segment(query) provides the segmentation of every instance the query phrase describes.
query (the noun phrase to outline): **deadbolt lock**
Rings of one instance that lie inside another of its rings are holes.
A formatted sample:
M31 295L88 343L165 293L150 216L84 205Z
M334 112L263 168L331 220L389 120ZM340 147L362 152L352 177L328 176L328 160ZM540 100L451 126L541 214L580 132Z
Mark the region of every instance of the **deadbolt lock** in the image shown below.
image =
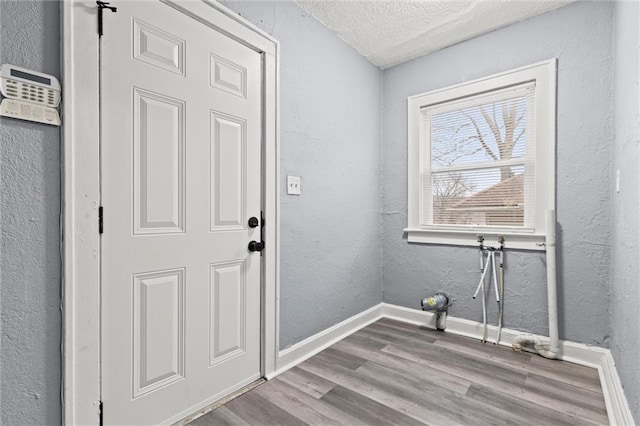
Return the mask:
M254 252L261 252L264 248L264 243L255 241L251 241L248 246L249 251Z

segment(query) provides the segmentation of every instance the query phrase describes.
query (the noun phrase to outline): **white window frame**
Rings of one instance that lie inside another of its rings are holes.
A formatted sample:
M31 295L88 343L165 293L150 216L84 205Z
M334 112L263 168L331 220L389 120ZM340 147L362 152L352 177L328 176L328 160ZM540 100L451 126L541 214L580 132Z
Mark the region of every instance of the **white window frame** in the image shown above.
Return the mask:
M483 236L488 243L494 245L499 235L505 237L505 247L518 249L543 250L546 232L545 214L547 210L555 210L555 162L556 140L556 84L557 58L476 80L409 97L408 102L408 225L406 230L408 242L471 246L477 245L478 236ZM535 214L534 229L521 229L509 227L449 227L445 225L426 225L421 223L422 212L423 182L422 176L424 172L421 133L422 111L425 107L445 103L486 93L490 95L497 91L531 82L535 82L535 133L536 137L535 164Z

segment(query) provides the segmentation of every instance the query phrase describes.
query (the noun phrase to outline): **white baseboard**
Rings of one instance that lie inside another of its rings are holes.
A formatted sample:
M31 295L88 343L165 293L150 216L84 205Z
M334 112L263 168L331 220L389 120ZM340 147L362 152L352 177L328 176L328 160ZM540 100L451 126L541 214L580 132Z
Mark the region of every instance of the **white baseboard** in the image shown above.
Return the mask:
M271 379L293 367L360 329L382 318L389 318L435 329L435 314L385 303L381 303L365 311L308 338L279 353L276 371L265 378ZM598 369L609 420L612 425L634 425L634 423L610 350L569 341L559 341L559 359L565 361ZM481 340L484 326L478 322L448 316L445 332ZM513 339L524 332L503 328L499 344L510 347ZM488 341L495 342L498 327L490 325L488 329ZM544 341L549 337L535 336Z
M365 327L381 318L381 304L372 307L310 337L286 349L279 352L277 363L277 370L265 376L269 380L322 351L335 343L360 329Z
M624 394L624 392L615 364L613 357L610 351L606 351L608 352L603 356L601 365L598 367L601 384L609 420L611 425L621 426L634 425L634 420L632 416L628 402Z
M601 365L601 359L609 350L568 341L559 341L559 359L581 365L596 368ZM431 313L384 303L382 305L383 316L428 327L435 328L435 315ZM482 323L449 316L446 325L446 332L481 340L483 332L483 327ZM499 344L510 347L512 342L515 337L525 333L503 327ZM497 327L489 324L487 336L488 342L495 342L497 334ZM538 336L543 341L548 341L548 337Z

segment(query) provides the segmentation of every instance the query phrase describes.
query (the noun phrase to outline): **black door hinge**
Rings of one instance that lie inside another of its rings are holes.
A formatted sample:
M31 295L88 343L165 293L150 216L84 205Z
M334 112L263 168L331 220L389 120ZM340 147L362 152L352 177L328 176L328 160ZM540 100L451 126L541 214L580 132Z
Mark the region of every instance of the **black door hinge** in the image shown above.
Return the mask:
M99 233L102 234L103 234L104 228L104 217L103 219L104 214L104 210L102 206L100 206L98 210L98 218L99 224L98 222L99 229Z
M103 403L101 400L99 403L99 422L100 426L101 426L104 424L103 417L103 410L104 412Z
M98 35L101 36L103 35L103 13L104 9L108 9L112 12L117 12L117 8L112 6L109 6L110 3L101 1L96 1L96 3L98 7Z

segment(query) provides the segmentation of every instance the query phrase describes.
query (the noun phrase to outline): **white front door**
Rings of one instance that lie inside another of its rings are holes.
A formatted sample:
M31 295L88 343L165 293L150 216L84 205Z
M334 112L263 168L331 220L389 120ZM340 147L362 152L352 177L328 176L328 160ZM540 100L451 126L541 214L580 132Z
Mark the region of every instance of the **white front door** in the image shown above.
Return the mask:
M250 241L260 241L260 228L247 225L252 217L260 219L261 202L262 74L261 55L214 29L215 23L201 22L166 4L154 1L111 1L118 13L105 13L105 26L101 44L101 181L104 228L102 236L102 337L102 385L103 417L105 424L156 424L174 421L261 377L260 344L261 254L247 250Z

